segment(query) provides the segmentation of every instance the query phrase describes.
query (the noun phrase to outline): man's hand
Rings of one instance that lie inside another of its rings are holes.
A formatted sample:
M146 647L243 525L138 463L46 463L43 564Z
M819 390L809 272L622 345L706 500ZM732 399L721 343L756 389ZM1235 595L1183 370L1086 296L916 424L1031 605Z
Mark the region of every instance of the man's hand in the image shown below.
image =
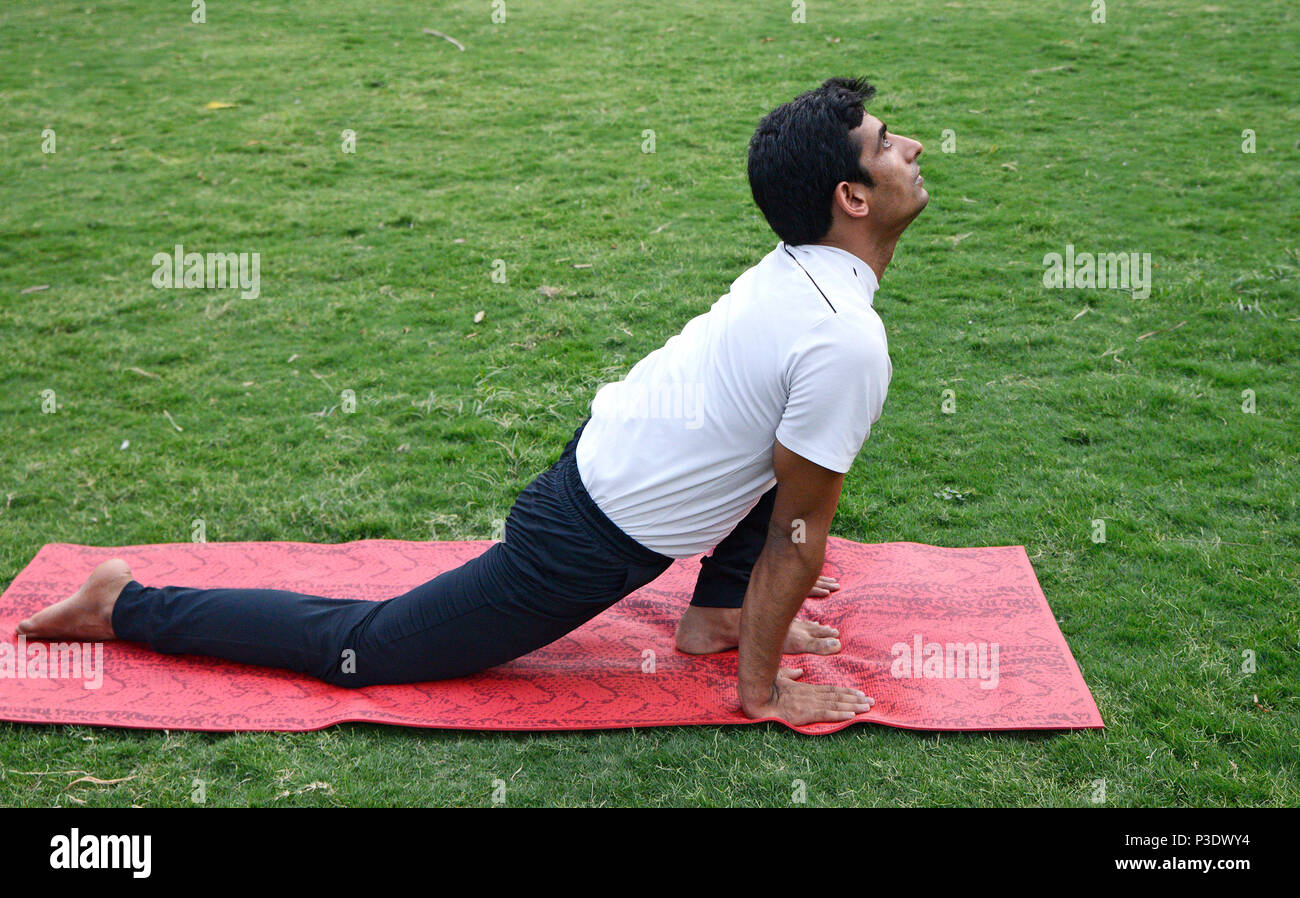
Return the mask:
M781 668L774 681L770 701L743 709L750 718L777 718L793 725L851 720L858 714L869 711L875 701L856 689L796 682L804 674L802 669Z

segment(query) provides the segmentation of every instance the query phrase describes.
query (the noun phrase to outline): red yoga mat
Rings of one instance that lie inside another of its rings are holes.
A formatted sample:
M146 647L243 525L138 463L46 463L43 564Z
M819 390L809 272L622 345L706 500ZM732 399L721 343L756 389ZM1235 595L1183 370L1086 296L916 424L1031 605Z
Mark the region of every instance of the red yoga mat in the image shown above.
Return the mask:
M663 575L571 634L523 658L469 677L428 683L343 689L291 672L202 657L157 654L136 643L102 643L102 666L95 669L90 645L79 669L66 649L59 654L19 644L12 631L19 620L74 591L99 562L114 556L127 560L136 579L148 585L280 588L319 595L377 600L397 595L483 552L490 542L416 542L368 540L336 545L278 542L150 545L114 548L46 544L0 597L0 719L22 722L215 731L307 731L349 721L472 730L557 730L752 723L740 712L735 689L736 653L694 657L674 650L674 627L691 596L700 556L678 560ZM800 614L838 628L844 648L837 656L785 655L784 666L803 667L808 682L855 686L876 699L873 709L852 721L794 727L806 734L826 734L863 721L917 730L972 731L1102 728L1100 714L1038 584L1024 547L943 548L913 543L862 544L831 537L824 572L839 579L842 588L827 598L807 600Z

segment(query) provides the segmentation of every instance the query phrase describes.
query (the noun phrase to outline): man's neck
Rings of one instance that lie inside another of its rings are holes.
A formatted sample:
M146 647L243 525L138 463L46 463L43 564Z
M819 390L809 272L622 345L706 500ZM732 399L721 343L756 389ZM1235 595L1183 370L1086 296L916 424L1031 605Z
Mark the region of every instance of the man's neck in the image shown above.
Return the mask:
M872 233L857 234L849 236L828 233L824 239L819 241L820 245L832 246L849 252L861 259L871 268L875 275L878 283L883 279L883 274L891 260L900 235L884 236Z

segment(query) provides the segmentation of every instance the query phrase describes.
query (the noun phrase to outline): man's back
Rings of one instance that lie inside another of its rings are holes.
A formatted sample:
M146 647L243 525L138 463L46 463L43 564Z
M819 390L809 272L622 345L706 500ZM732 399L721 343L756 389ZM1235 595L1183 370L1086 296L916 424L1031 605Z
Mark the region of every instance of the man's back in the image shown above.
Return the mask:
M622 381L603 385L593 400L590 419L577 446L577 463L584 484L602 511L638 543L670 557L687 557L710 550L723 539L774 483L772 452L774 440L825 468L845 473L880 415L892 374L884 326L871 304L878 283L872 270L860 259L840 249L813 244L789 247L782 243L734 282L731 290L664 344L637 363Z

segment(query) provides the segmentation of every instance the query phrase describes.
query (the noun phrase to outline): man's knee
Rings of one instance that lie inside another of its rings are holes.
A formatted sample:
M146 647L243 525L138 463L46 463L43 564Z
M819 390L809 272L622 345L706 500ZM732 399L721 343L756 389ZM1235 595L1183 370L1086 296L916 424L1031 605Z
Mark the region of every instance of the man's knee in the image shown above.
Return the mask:
M346 688L360 688L382 682L375 679L374 675L380 673L373 665L365 663L355 647L345 647L330 656L327 664L312 672L313 676L329 684Z

